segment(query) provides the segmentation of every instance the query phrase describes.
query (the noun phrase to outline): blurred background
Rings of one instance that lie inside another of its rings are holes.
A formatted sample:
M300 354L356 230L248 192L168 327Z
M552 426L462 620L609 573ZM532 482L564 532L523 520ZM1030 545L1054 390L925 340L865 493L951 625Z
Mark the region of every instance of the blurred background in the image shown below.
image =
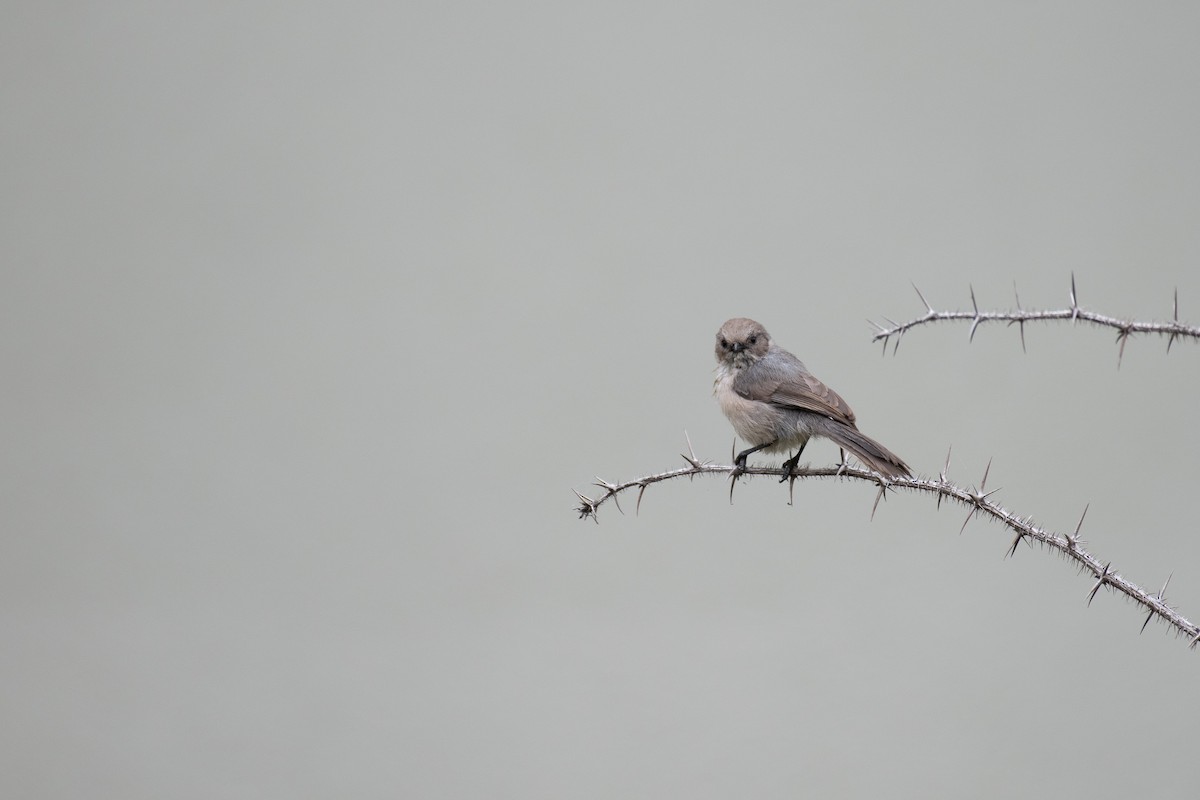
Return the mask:
M1200 351L1194 343L1132 338L1119 368L1112 332L1081 326L1029 325L1025 355L1015 328L919 328L883 358L866 321L923 314L913 283L939 309L1015 307L1064 308L1073 272L1083 306L1120 317L1167 320L1178 288L1181 319L1200 324L1199 8L1185 3L298 3L10 3L0 26L0 270L0 525L0 793L27 798L966 796L1188 796L1199 726L1198 652L1110 592L1085 603L1092 581L1052 554L1023 546L1008 560L1009 533L930 499L897 493L871 518L874 489L858 482L798 482L792 506L785 487L761 477L741 484L731 506L723 479L664 483L589 522L577 519L573 490L682 466L686 430L700 457L727 464L734 434L711 397L713 333L728 316L752 316L853 405L861 427L927 475L940 471L975 486L989 461L994 500L1052 530L1072 531L1087 504L1086 546L1135 581L1200 618L1200 541L1195 534ZM804 454L814 466L836 461L837 448L817 441Z

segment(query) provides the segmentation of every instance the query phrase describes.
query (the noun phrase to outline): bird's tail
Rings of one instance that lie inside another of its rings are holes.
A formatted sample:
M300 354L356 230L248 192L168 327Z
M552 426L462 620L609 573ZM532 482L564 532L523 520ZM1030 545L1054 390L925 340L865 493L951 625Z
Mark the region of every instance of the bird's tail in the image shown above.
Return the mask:
M904 477L912 475L909 467L897 456L877 442L851 426L831 420L823 420L824 424L821 433L844 449L849 451L871 469L889 478Z

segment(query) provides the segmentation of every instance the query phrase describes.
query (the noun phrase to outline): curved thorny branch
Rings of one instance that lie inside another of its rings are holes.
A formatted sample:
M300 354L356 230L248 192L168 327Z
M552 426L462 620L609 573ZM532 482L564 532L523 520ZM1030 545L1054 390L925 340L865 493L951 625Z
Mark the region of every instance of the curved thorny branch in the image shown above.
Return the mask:
M1004 322L1010 325L1019 325L1022 347L1025 351L1024 326L1026 322L1058 321L1067 320L1074 322L1082 321L1115 330L1119 346L1118 361L1119 366L1127 339L1134 334L1155 334L1166 336L1168 353L1174 341L1180 338L1200 341L1200 328L1184 324L1179 321L1177 289L1173 301L1173 319L1168 322L1150 322L1119 319L1088 310L1079 306L1074 277L1072 273L1068 308L1057 310L1026 310L1021 307L1019 296L1016 297L1016 309L1011 311L980 311L972 287L970 287L972 311L936 311L914 285L916 292L927 309L924 316L900 324L884 317L888 327L871 322L877 329L872 340L882 340L885 353L889 340L893 340L893 354L897 348L903 335L915 327L938 322L953 321L970 321L969 337L972 341L979 324L986 322Z
M968 489L951 482L946 476L947 465L936 478L918 477L883 479L876 473L844 465L821 468L804 468L787 472L781 468L720 465L700 461L692 454L683 456L688 466L615 484L597 478L596 485L604 491L596 499L578 493L580 518L591 518L597 522L597 510L609 500L620 510L619 495L637 489L636 509L640 507L643 494L650 485L678 478L717 474L729 475L731 500L736 480L743 475L773 475L789 482L789 503L796 479L839 478L875 483L879 486L871 516L887 491L903 489L936 497L939 509L943 500L952 501L969 509L960 533L973 518L980 516L1000 523L1015 534L1006 555L1014 556L1023 539L1030 547L1035 542L1055 552L1095 578L1087 594L1089 605L1102 587L1124 595L1147 611L1142 632L1156 616L1173 629L1177 636L1187 636L1192 649L1200 642L1200 627L1183 616L1164 601L1169 578L1157 593L1152 593L1122 576L1109 562L1103 562L1084 548L1080 533L1087 508L1072 534L1060 534L1035 525L1031 517L1016 515L989 498L998 490L985 491L988 469L977 488Z

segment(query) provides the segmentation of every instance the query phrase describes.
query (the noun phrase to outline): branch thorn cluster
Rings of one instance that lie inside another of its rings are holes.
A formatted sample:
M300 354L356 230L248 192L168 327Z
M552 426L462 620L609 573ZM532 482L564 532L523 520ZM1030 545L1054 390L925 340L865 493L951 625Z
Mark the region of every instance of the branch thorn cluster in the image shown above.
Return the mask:
M1053 310L1027 310L1022 305L1015 284L1013 288L1016 308L1010 311L981 311L972 285L968 285L971 311L948 311L935 309L915 285L913 287L925 308L925 315L900 323L883 316L886 325L870 322L876 329L873 339L882 343L885 355L889 340L893 346L893 356L897 352L900 341L907 332L919 326L948 321L966 321L970 323L968 339L972 341L980 325L986 322L1005 322L1009 326L1018 325L1023 352L1027 352L1025 326L1026 322L1069 321L1076 325L1080 320L1116 331L1116 342L1118 346L1118 368L1122 362L1126 342L1133 334L1155 334L1167 337L1167 352L1178 338L1200 341L1200 328L1185 324L1179 320L1178 290L1174 290L1171 321L1165 322L1142 321L1112 317L1089 310L1080 305L1075 277L1072 272L1068 308Z
M1113 568L1111 562L1102 562L1085 549L1081 533L1090 505L1086 505L1072 534L1058 534L1036 525L1031 516L1017 516L992 499L1000 488L986 489L992 463L988 462L978 487L969 489L957 485L947 478L952 451L948 449L944 467L935 479L919 476L886 478L870 470L850 466L846 463L821 468L799 467L787 471L782 468L715 464L698 458L688 437L688 453L681 456L686 463L684 467L617 483L597 477L594 484L603 491L596 499L577 492L579 516L598 522L598 509L609 500L621 511L618 495L637 488L637 504L634 513L640 512L641 499L649 485L687 476L690 480L699 475L727 475L732 485L742 476L771 475L789 481L789 505L793 498L795 480L829 478L868 482L878 486L871 513L872 518L888 491L906 490L935 496L939 509L944 499L967 507L968 513L960 529L960 536L974 517L984 517L1007 527L1015 536L1006 550L1006 558L1014 555L1022 541L1031 546L1036 543L1055 552L1093 575L1094 581L1086 594L1089 607L1102 588L1121 594L1144 608L1147 613L1141 631L1157 616L1179 635L1188 636L1190 648L1200 644L1200 626L1187 619L1164 600L1170 576L1157 593L1152 593L1125 578Z

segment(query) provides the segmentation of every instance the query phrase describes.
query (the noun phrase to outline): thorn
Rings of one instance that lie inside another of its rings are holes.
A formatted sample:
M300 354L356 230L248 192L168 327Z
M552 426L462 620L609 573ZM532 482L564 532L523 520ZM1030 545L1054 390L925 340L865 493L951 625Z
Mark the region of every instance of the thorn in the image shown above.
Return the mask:
M613 484L607 482L597 476L597 480L595 485L606 490L607 492L607 496L611 496L614 503L622 515L624 514L619 502L619 498L617 492L619 487Z
M872 510L870 518L873 521L877 509L879 504L880 500L885 498L886 486L881 479L880 486Z
M1027 354L1026 344L1024 330L1024 325L1023 310L1021 306L1015 280L1014 279L1013 287L1017 310L1022 316L1022 318L1018 319L1019 329L1023 353Z
M972 508L969 512L960 529L959 533L960 537L965 530L965 528L977 512L977 508Z
M969 342L973 342L973 338L981 319L978 307L974 293L973 286L969 285L970 294L974 311L974 316L969 333Z
M1014 556L1018 546L1022 540L1026 535L1024 531L1018 531L1006 555L1006 558Z
M789 498L788 505L794 505L794 485L798 477L798 476L792 473L789 477Z
M985 493L979 493L975 495L976 500L981 503L987 500L988 498L1002 489L1002 487L998 487L994 489Z
M893 356L895 356L897 351L898 351L898 347L903 336L902 332L901 334L897 335L893 347Z
M1077 298L1075 279L1073 271L1071 273L1071 286L1069 298L1071 303L1072 310L1072 314L1071 318L1074 323L1078 320L1079 308Z
M581 506L578 510L580 515L580 519L590 516L598 525L598 520L596 512L597 504L593 499L582 494L576 490L573 490L581 502Z
M734 488L736 484L737 479L741 473L741 469L735 466L734 471L730 475L730 481L729 502L732 506Z
M1176 286L1174 291L1173 312L1173 319L1177 327L1179 323L1178 314L1178 290ZM1167 351L1169 353L1173 342L1179 333L1175 330L1172 330L1168 336Z
M939 476L940 481L943 485L947 484L947 473L950 461L952 449L952 444L948 449L945 465ZM940 510L940 505L943 496L940 491L937 496L937 509Z
M1090 503L1086 505L1073 535L1069 535L1066 537L1068 550L1074 550L1080 539L1080 531L1090 505Z
M684 432L686 441L688 446L688 450L691 457L689 460L693 466L699 468L698 460L694 452L694 449L690 440L690 437L685 428Z
M985 472L982 479L979 489L981 493L985 487L989 472L990 472L990 466L992 462L992 458L989 458L989 462L985 468Z
M1111 562L1108 562L1103 569L1096 583L1089 592L1088 599L1088 607L1091 603L1099 589L1105 584L1110 573Z
M1119 370L1123 359L1123 353L1125 348L1125 344L1132 330L1132 322L1128 322L1120 331L1117 335L1117 340L1119 344L1118 363L1118 368Z
M1197 632L1194 638L1189 642L1189 648L1194 648L1200 639L1200 628L1198 628Z
M640 485L635 508L635 516L640 513L640 504L643 494L649 484L642 482Z
M1156 595L1152 595L1152 598L1157 600L1165 605L1164 601L1165 593L1173 574L1172 572L1168 577L1159 591ZM1158 611L1152 607L1148 613L1142 627L1138 633L1143 633L1149 622Z
M914 290L925 306L929 314L935 314L934 310L914 283L910 282Z

